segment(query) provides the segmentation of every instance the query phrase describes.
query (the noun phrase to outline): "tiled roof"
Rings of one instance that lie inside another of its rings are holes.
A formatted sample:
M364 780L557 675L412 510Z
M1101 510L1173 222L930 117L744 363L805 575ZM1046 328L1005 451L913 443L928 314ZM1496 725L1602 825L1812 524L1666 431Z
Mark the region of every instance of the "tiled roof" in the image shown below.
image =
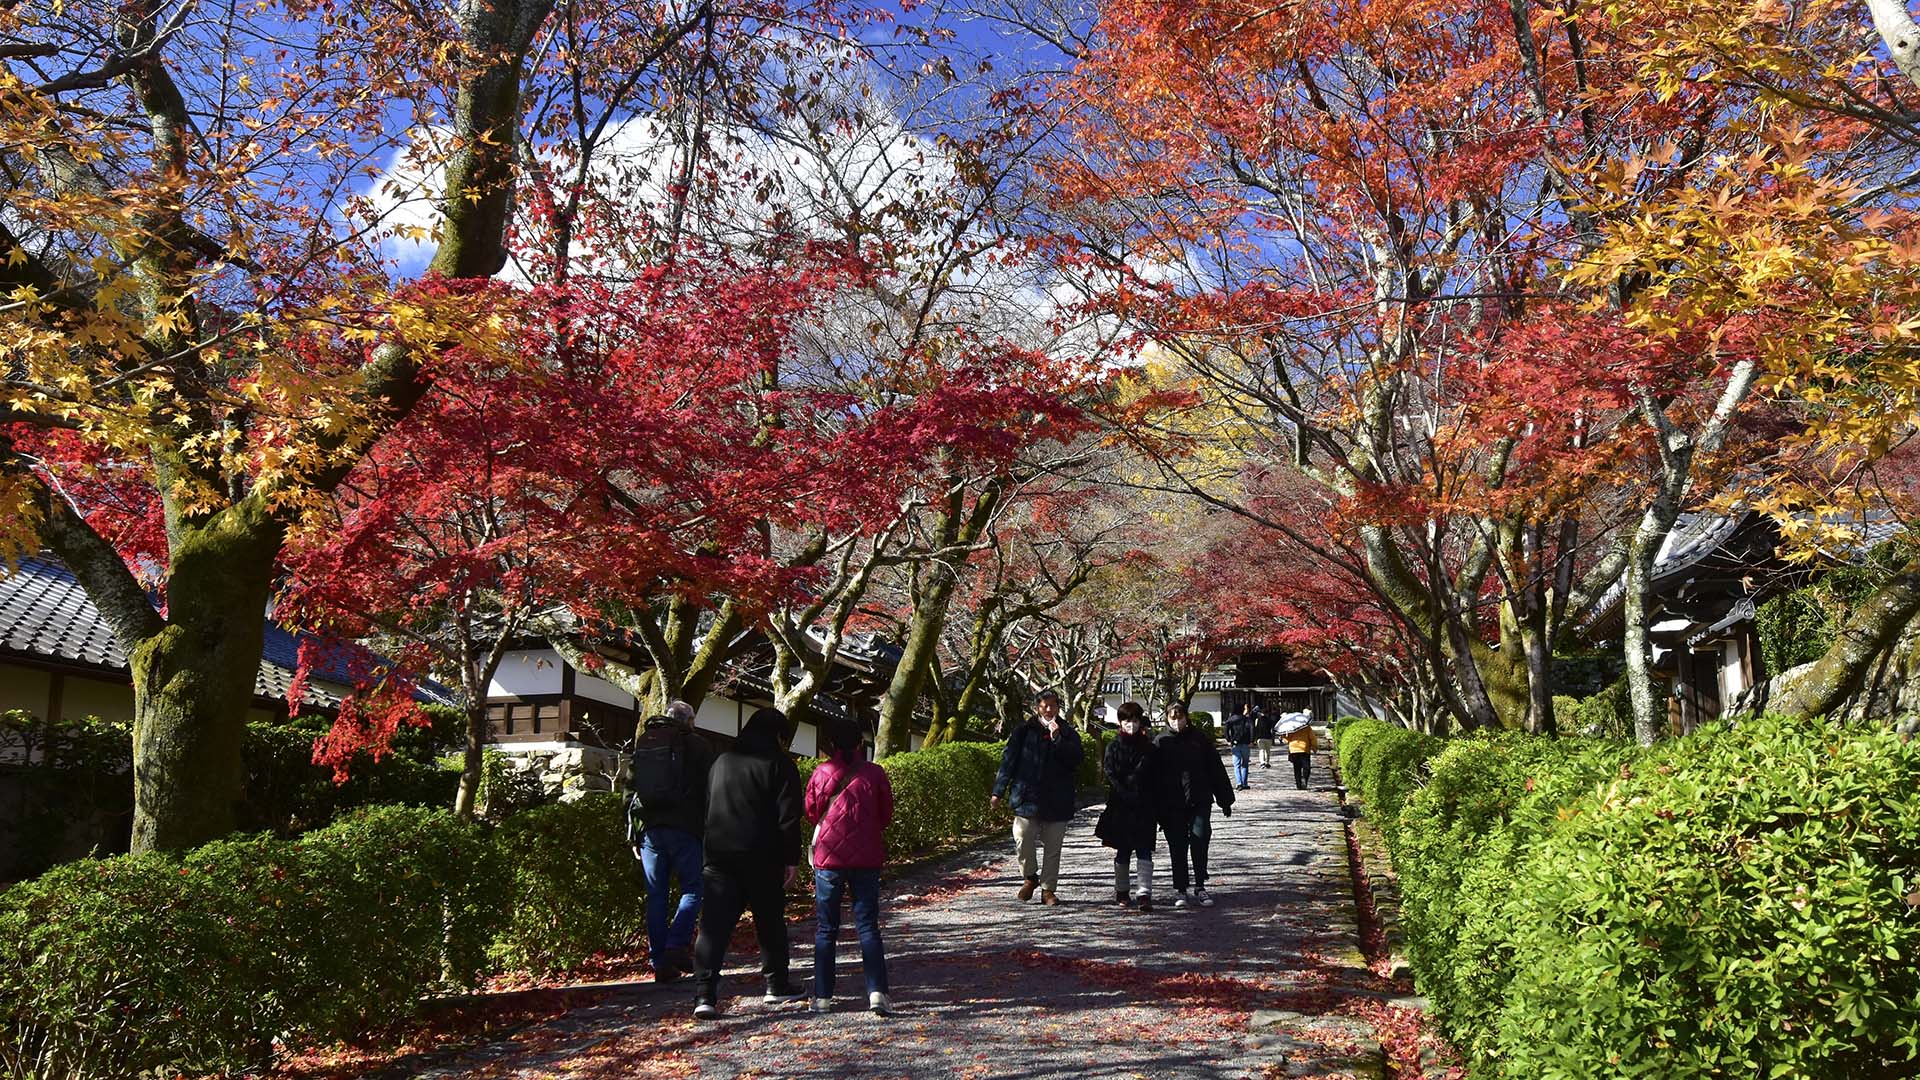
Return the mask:
M128 654L72 572L56 559L42 555L23 558L14 573L0 573L0 655L78 665L129 676ZM299 644L312 636L290 631L268 620L265 624L262 660L255 679L255 698L284 701L296 669ZM349 690L342 673L328 668L324 659L316 677L309 679L302 701L308 705L334 709ZM426 683L422 697L442 702L448 698L443 689Z

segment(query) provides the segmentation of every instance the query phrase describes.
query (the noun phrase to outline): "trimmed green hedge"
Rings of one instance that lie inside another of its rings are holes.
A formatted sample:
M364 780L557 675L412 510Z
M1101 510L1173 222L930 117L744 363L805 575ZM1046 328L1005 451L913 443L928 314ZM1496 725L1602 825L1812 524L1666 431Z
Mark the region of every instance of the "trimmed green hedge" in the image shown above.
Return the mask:
M626 843L623 797L610 793L591 793L574 802L543 805L513 815L494 830L495 843L511 871L504 922L490 952L498 969L546 974L576 967L596 953L633 947L645 941L645 881L639 861Z
M35 762L2 766L19 801L10 810L10 825L0 832L0 882L28 878L93 851L111 855L126 852L132 812L131 733L129 725L87 718L49 724L21 711L0 712L0 743L15 759ZM436 729L403 729L392 752L375 761L367 756L356 762L345 784L334 783L332 769L312 764L313 741L328 728L325 718L303 717L289 723L247 725L241 751L247 776L236 820L242 831L269 830L285 836L318 828L356 807L393 804L451 808L460 777L434 760Z
M1401 808L1420 780L1423 763L1443 748L1444 740L1376 719L1351 718L1336 725L1336 748L1344 783L1350 794L1358 797L1368 817L1393 846Z
M292 841L261 835L216 842L178 857L154 854L74 862L0 894L0 1065L12 1077L122 1076L164 1068L199 1074L263 1064L271 1058L275 1039L321 1040L350 1035L412 1011L424 988L469 984L480 974L498 900L487 890L502 874L484 830L437 811L380 807Z
M360 1035L413 1013L427 994L471 985L493 970L551 972L571 968L596 953L635 946L644 936L644 881L625 839L621 797L596 793L576 801L524 810L497 826L458 823L445 809L382 807L353 812L329 827L288 839L265 833L224 840L181 855L155 854L75 861L0 893L0 1075L40 1079L136 1075L144 1071L211 1073L261 1067L285 1044L298 1045ZM897 803L887 840L897 858L1006 824L1008 815L987 805L1000 744L952 743L886 760Z
M1411 789L1387 834L1403 897L1402 918L1416 979L1448 1035L1469 1054L1477 1076L1513 1078L1887 1078L1920 1075L1920 747L1879 728L1765 718L1715 727L1646 751L1618 743L1505 734L1454 740L1431 759L1407 750L1404 739L1343 724L1342 759L1373 771L1366 782L1383 805Z

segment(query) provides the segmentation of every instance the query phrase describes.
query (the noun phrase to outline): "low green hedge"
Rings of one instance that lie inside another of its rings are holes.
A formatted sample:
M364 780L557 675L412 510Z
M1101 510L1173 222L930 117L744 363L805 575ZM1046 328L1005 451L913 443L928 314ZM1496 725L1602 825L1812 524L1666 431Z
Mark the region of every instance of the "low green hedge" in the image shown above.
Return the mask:
M127 849L132 812L131 727L90 717L49 724L21 711L0 712L0 746L13 761L34 763L0 765L17 800L0 835L0 882L32 877L59 863L91 853L120 854ZM335 783L332 769L312 764L313 741L328 728L324 717L303 717L287 723L251 723L246 728L241 750L247 777L235 816L242 831L269 830L285 836L317 828L358 807L395 804L426 807L451 807L460 777L434 760L433 749L440 729L404 729L393 751L375 762L370 756L356 762L346 783Z
M1379 828L1391 847L1394 843L1400 810L1421 779L1423 763L1442 749L1444 740L1376 719L1357 718L1338 724L1336 749L1344 783L1350 794L1359 798L1369 819Z
M1791 1078L1907 1077L1920 1075L1920 747L1878 727L1767 719L1701 733L1641 757L1604 790L1579 802L1565 824L1547 834L1514 878L1507 907L1515 973L1499 1021L1500 1057L1507 1075L1532 1077Z
M572 803L554 803L525 810L505 820L494 831L495 842L510 870L505 918L490 952L497 968L545 974L574 968L596 953L632 947L645 940L645 882L639 861L625 841L625 822L622 797L611 793L591 793Z
M1489 1052L1493 1048L1497 1016L1511 972L1511 946L1502 906L1518 863L1557 820L1561 809L1617 771L1634 752L1630 745L1595 740L1545 739L1516 732L1502 732L1486 737L1449 740L1426 764L1426 781L1401 808L1395 832L1394 860L1401 882L1402 928L1409 959L1419 974L1422 989L1457 1044L1469 1051Z
M179 855L154 854L75 861L0 893L0 1074L19 1078L116 1077L158 1071L203 1074L259 1067L280 1047L355 1036L405 1017L431 992L467 986L494 970L549 972L567 969L596 953L636 945L644 934L644 881L626 842L620 797L593 793L576 802L530 808L495 826L459 823L444 809L381 807L352 812L332 825L291 839L264 833L225 840ZM887 841L896 858L1007 823L1007 812L988 807L1000 744L952 743L886 760L897 804Z
M1387 833L1403 896L1402 919L1415 974L1445 1032L1469 1055L1477 1076L1512 1078L1886 1078L1920 1076L1920 747L1879 728L1765 718L1717 727L1644 751L1619 743L1503 734L1452 741L1430 760L1387 733L1342 725L1341 758L1366 773L1369 804L1412 790Z
M380 807L293 841L258 835L212 843L180 857L154 854L73 862L0 895L0 1065L9 1075L41 1078L126 1076L164 1068L199 1074L263 1064L271 1058L275 1039L322 1040L349 1035L411 1011L425 988L469 984L480 975L498 901L487 890L500 876L497 856L480 827L460 824L443 811Z

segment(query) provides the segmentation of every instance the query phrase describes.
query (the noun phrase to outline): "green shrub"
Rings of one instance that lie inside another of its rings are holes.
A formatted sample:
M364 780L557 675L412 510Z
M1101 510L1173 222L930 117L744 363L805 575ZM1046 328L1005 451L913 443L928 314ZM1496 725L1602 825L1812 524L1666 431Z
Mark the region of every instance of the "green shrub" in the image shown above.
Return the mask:
M1626 677L1623 675L1605 689L1579 702L1568 726L1562 726L1563 733L1613 739L1632 738L1633 724L1630 690Z
M269 829L285 836L317 828L356 806L402 805L452 809L459 773L446 771L431 755L416 758L413 751L424 748L417 733L377 761L366 755L354 763L345 783L335 783L332 769L312 764L313 741L326 730L327 721L302 718L290 724L249 724L242 750L247 774L244 800L238 814L241 829Z
M1104 731L1081 734L1082 754L1076 773L1076 788L1081 791L1103 787L1105 782L1103 763L1106 746L1116 736Z
M1500 1068L1508 1077L1764 1077L1821 1078L1914 1076L1920 1067L1920 912L1907 898L1920 891L1920 747L1880 729L1769 719L1713 729L1656 749L1549 833L1511 882L1504 914L1512 934L1514 975L1499 1019Z
M1445 741L1380 720L1360 719L1342 726L1337 750L1344 783L1350 794L1357 795L1368 817L1388 841L1390 852L1396 845L1395 834L1401 807L1420 782L1423 762L1441 749Z
M1504 731L1484 738L1451 739L1427 764L1427 781L1401 809L1392 856L1401 882L1401 927L1417 982L1452 1039L1465 1050L1491 1049L1497 1013L1511 969L1507 926L1499 911L1519 860L1527 856L1563 806L1619 770L1620 763L1633 753L1631 745L1572 739L1549 739Z
M573 803L558 803L532 808L507 819L495 830L494 839L509 874L506 919L492 950L493 961L503 969L541 974L570 969L597 953L631 947L645 938L645 883L639 862L626 842L623 798L611 793L591 793Z
M955 742L916 752L893 755L883 761L895 796L895 812L886 834L889 857L897 859L933 849L956 838L974 835L1010 824L1010 811L988 805L1004 743Z
M441 812L381 807L295 841L256 835L209 844L180 857L152 854L72 863L0 894L0 1062L11 1076L123 1076L160 1068L209 1073L265 1063L276 1039L324 1041L411 1013L423 993L442 983L468 984L475 978L497 904L486 891L500 875L482 831Z

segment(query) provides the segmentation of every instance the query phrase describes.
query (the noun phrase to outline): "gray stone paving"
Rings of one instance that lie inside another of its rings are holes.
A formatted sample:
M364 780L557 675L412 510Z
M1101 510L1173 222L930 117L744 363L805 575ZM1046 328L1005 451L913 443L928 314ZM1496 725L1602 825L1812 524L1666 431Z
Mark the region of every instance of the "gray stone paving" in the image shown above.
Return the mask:
M885 1019L864 1012L857 943L846 928L840 948L840 1011L816 1016L802 1005L762 1006L754 956L740 955L722 983L724 1017L710 1024L691 1021L689 984L624 986L603 1003L407 1075L434 1077L941 1077L1022 1080L1056 1077L1249 1077L1377 1075L1378 1046L1368 1025L1337 1013L1349 995L1379 992L1358 960L1344 834L1324 754L1320 754L1311 790L1298 792L1282 755L1269 771L1257 766L1230 819L1215 814L1211 887L1217 906L1174 911L1164 842L1156 855L1156 912L1145 914L1112 904L1111 853L1091 836L1098 806L1080 812L1068 833L1058 907L1019 902L1010 840L988 845L916 879L888 883L884 927L897 1015ZM792 927L794 977L805 980L811 969L811 922ZM958 872L978 879L915 899Z

